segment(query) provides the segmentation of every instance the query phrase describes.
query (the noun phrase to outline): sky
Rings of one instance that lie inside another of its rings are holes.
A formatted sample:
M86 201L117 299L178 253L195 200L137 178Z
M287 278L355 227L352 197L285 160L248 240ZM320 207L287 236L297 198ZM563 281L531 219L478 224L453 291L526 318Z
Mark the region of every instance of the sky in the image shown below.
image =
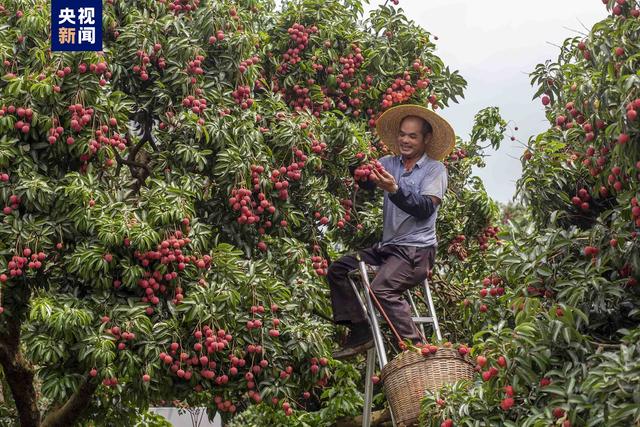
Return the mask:
M451 70L458 70L468 83L464 99L440 112L451 123L459 136L466 140L471 130L475 113L488 106L499 106L502 117L509 122L511 129L498 151L486 150L486 168L474 168L473 173L482 178L489 196L502 203L510 201L515 193L516 181L521 175L520 158L530 137L549 128L540 99L531 100L536 90L530 84L529 73L533 71L536 65L550 59L555 61L559 52L558 46L567 38L587 34L594 23L606 18L607 12L601 0L538 0L534 1L474 0L400 0L398 7L403 8L406 16L438 38L436 53ZM377 7L382 1L370 0L370 8ZM518 141L509 140L513 134ZM520 130L512 131L517 126Z

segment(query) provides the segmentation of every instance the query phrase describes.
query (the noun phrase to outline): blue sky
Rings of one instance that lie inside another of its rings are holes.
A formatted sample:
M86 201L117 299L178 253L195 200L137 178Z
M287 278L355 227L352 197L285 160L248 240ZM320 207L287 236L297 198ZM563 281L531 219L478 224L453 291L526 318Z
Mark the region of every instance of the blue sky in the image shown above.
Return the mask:
M529 138L545 130L549 126L539 99L531 100L535 90L530 85L529 74L537 64L549 59L555 60L564 39L588 33L592 25L606 17L606 9L600 0L539 0L535 1L473 0L400 0L399 6L404 9L406 15L438 38L436 52L451 69L458 70L468 83L464 99L441 112L463 139L468 138L475 113L486 106L498 106L503 117L519 128L514 134L521 142L510 140L508 135L498 152L487 151L486 168L473 170L475 174L481 177L490 196L494 199L504 203L510 200L515 192L515 182L521 175L520 157ZM380 1L371 1L371 8L380 5Z

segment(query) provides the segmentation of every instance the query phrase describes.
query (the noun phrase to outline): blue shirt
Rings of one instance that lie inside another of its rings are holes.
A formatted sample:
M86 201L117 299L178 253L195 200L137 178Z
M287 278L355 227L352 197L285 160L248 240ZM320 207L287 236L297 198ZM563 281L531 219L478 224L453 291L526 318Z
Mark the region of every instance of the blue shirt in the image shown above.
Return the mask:
M383 208L383 229L382 246L392 244L404 246L413 246L420 247L437 246L436 229L436 217L441 204L437 205L434 213L426 219L420 219L402 210L389 199L388 192L384 191ZM443 200L448 186L448 177L446 168L444 164L423 154L410 171L405 171L401 155L383 157L379 161L390 174L394 176L396 182L405 194L409 192L418 195L431 195Z

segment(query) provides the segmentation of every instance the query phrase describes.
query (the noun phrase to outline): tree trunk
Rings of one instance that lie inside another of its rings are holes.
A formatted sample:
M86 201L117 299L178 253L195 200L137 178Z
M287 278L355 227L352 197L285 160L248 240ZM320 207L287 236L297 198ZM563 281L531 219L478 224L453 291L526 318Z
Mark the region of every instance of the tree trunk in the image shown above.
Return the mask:
M36 393L33 384L34 373L32 368L19 351L20 333L20 322L18 318L14 316L5 316L5 333L0 335L0 364L2 365L5 376L13 397L22 427L37 427L40 423L40 414L37 405Z
M11 307L10 313L5 313L3 319L4 327L0 335L0 364L3 368L5 379L10 389L18 414L21 427L39 427L43 426L52 427L71 427L89 404L92 397L99 384L88 377L67 401L64 405L48 414L41 424L41 416L37 403L37 396L34 384L34 372L32 367L20 352L20 332L22 321L26 315L30 293L28 286L14 287L12 294L4 293L0 302L2 306Z

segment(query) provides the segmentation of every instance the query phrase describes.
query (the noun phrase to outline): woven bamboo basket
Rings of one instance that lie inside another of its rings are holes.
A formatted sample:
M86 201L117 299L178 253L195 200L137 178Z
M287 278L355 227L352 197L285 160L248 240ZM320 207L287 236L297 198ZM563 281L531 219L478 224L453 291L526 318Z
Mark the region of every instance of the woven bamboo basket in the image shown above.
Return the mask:
M398 427L416 426L420 410L420 402L426 391L435 391L444 385L464 379L471 379L474 372L474 367L473 363L461 356L456 350L448 348L439 348L435 354L424 356L417 352L409 351L401 353L383 367L381 374L385 393L395 420Z

